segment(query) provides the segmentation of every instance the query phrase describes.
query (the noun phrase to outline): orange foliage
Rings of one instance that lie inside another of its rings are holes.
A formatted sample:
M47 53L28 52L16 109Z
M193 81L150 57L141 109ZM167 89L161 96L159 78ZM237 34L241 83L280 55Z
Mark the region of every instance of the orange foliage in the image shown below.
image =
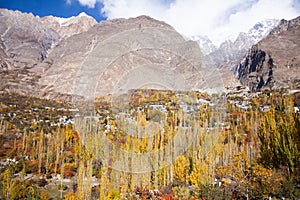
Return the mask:
M76 172L74 172L70 169L66 169L65 171L64 169L64 177L69 178L73 177L74 175L75 177Z

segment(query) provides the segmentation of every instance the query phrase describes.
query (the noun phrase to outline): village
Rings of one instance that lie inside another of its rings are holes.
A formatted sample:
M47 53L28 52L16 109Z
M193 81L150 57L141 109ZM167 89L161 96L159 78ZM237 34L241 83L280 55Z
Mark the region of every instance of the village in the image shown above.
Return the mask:
M76 107L57 102L14 94L1 93L0 104L0 134L1 140L0 159L0 170L3 171L14 165L15 172L12 174L11 181L32 181L39 191L45 193L52 198L63 198L66 194L78 192L80 173L80 159L84 159L76 152L78 148L83 148L81 143L84 137L87 145L89 136L76 131L78 119L93 122L99 133L104 134L108 141L124 150L139 153L148 153L160 148L176 148L176 134L191 134L190 130L199 127L199 131L204 130L209 138L212 133L220 135L215 139L208 139L215 142L225 134L225 141L230 139L229 134L234 134L232 139L239 145L248 140L253 131L248 126L248 117L252 115L251 112L266 113L272 109L280 111L283 105L274 97L285 95L289 95L289 91L263 91L252 93L245 87L240 86L236 88L229 88L222 94L210 94L197 91L168 91L146 90L132 90L120 97L112 96L98 97L95 101L93 112L85 112ZM101 188L104 158L95 152L94 156L102 158L93 160L93 172L89 180L83 179L89 183L91 188L100 188L92 192L92 196L99 197ZM210 185L221 187L228 187L239 183L235 179L218 176L212 177ZM296 96L293 108L288 107L284 109L292 109L295 116L299 118L299 103ZM188 187L193 190L197 188L191 179ZM182 181L186 179L178 177L170 180ZM161 137L161 145L154 142ZM218 157L217 166L222 163ZM95 144L90 141L91 147ZM298 92L292 91L292 95ZM159 136L160 132L164 136Z

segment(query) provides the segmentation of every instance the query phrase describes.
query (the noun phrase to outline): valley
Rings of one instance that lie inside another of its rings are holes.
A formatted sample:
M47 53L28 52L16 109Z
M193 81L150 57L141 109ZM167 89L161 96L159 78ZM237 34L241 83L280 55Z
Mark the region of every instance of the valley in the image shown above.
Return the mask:
M294 198L297 192L299 153L299 102L294 101L296 95L292 96L285 91L268 91L253 93L240 89L218 96L192 91L145 90L133 90L120 96L107 96L97 97L93 105L84 106L84 110L52 101L17 95L2 93L1 104L1 169L4 170L1 177L3 190L2 197L8 196L13 199L21 198L26 194L26 187L19 187L21 183L33 188L32 195L36 198L77 198L81 196L85 199L119 198L140 199L144 198L167 199L213 198L222 194L222 198L244 198L247 194L255 198L266 198L271 192L274 196ZM289 187L290 193L286 193L285 187Z
M250 30L240 33L235 41L226 40L217 48L207 36L185 37L168 24L144 15L132 18L105 20L99 22L84 13L68 18L49 16L43 17L0 8L0 199L63 199L70 200L139 199L186 200L204 199L300 199L300 108L299 67L300 43L299 39L300 17L290 20L268 20L256 23Z

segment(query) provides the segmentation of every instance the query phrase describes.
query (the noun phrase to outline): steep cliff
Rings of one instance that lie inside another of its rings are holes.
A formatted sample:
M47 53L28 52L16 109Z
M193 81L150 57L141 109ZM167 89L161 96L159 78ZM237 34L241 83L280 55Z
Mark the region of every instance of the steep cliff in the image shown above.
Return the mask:
M264 88L276 89L281 87L292 88L300 88L300 17L299 17L289 21L281 20L278 26L273 29L268 36L259 42L250 49L248 53L238 66L237 65L236 72L237 77L241 82L243 84L249 86L252 90L256 90Z

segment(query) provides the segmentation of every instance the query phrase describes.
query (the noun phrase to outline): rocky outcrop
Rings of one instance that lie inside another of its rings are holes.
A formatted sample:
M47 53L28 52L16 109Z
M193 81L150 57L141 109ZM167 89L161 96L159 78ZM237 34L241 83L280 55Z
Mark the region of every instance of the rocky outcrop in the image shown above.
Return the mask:
M269 55L264 51L260 50L257 45L255 45L250 49L248 54L237 68L237 76L243 85L247 85L252 90L257 90L267 86L268 87L272 87L273 73L274 64L273 66L273 60L270 55Z
M271 30L269 35L278 35L284 32L288 31L294 27L297 26L299 26L300 20L300 18L298 17L292 20L288 20L290 21L284 19L280 20L279 24L275 28Z
M241 62L236 69L236 74L241 83L248 86L253 90L256 90L264 88L269 88L274 89L282 87L291 88L300 88L300 36L300 17L289 21L283 20L279 23L279 25L272 30L269 35L251 48L246 56Z

